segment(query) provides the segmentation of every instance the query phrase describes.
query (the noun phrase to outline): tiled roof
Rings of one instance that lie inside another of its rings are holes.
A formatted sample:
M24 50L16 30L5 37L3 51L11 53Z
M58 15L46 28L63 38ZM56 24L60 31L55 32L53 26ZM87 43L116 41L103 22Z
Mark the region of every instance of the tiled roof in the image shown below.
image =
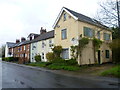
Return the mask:
M6 43L9 48L13 47L16 43L10 42L8 42Z
M39 41L44 40L51 38L54 38L54 30L47 32L43 34L42 34L35 39L31 41L31 43Z
M108 28L108 27L104 25L100 22L94 19L84 15L76 12L65 7L64 8L74 15L74 16L78 18L78 20L92 24L96 25L101 27Z
M51 38L55 37L54 36L54 30L53 30L51 31L50 31L40 35L35 39L30 41L28 40L21 42L18 43L12 46L13 47L15 47L23 45L28 44L39 41L44 40Z
M31 33L27 36L29 37L30 35L39 36L40 34Z

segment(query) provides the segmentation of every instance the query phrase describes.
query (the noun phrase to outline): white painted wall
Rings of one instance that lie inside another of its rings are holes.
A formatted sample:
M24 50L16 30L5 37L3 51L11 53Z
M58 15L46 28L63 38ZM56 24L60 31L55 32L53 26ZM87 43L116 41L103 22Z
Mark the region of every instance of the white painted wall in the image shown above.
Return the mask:
M35 58L34 57L38 54L37 51L37 42L33 43L31 43L30 50L30 62L35 62Z
M54 47L52 46L51 48L49 45L49 40L53 41L52 42L53 45L54 43L54 38L51 38L46 40L40 41L37 43L38 48L37 46L38 50L37 48L37 54L38 52L41 56L41 58L43 62L47 62L46 55L48 52L52 52L52 49L50 49ZM42 42L44 42L45 43L44 48L42 48ZM44 53L44 59L42 59L42 53Z
M5 57L13 57L13 47L12 50L11 55L9 55L9 48L7 44L5 46Z
M8 57L8 45L6 43L5 48L5 57Z

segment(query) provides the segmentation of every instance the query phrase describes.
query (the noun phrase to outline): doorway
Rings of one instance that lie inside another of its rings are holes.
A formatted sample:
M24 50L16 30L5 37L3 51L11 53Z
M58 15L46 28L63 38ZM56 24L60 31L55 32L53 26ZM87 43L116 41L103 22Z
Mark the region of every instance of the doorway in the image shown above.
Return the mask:
M100 50L98 50L98 64L102 63L101 62L100 54Z

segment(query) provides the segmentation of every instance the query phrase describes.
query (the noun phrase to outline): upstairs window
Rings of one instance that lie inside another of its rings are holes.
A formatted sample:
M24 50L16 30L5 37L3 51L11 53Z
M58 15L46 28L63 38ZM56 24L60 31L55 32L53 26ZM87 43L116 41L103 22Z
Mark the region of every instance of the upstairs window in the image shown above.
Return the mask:
M42 48L44 48L45 44L43 40L42 43Z
M64 21L66 21L67 15L68 14L64 13Z
M90 29L92 28L84 27L84 36L91 38L94 36L94 30Z
M104 33L104 40L110 40L110 34Z
M97 32L98 39L100 39L100 31Z
M49 47L52 47L52 40L49 40Z
M26 46L24 46L24 50L26 50Z
M67 29L63 29L61 32L61 36L62 34L61 38L62 36L62 40L67 39Z

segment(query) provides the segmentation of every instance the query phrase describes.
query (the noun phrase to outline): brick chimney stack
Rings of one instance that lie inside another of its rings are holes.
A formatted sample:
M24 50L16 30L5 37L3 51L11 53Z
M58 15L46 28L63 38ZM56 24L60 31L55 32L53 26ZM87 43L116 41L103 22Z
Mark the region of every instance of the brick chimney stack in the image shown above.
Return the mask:
M16 39L16 43L19 43L21 41L18 39Z
M23 37L21 37L21 42L25 41L26 39Z
M46 29L43 29L43 27L41 27L40 34L46 33Z

